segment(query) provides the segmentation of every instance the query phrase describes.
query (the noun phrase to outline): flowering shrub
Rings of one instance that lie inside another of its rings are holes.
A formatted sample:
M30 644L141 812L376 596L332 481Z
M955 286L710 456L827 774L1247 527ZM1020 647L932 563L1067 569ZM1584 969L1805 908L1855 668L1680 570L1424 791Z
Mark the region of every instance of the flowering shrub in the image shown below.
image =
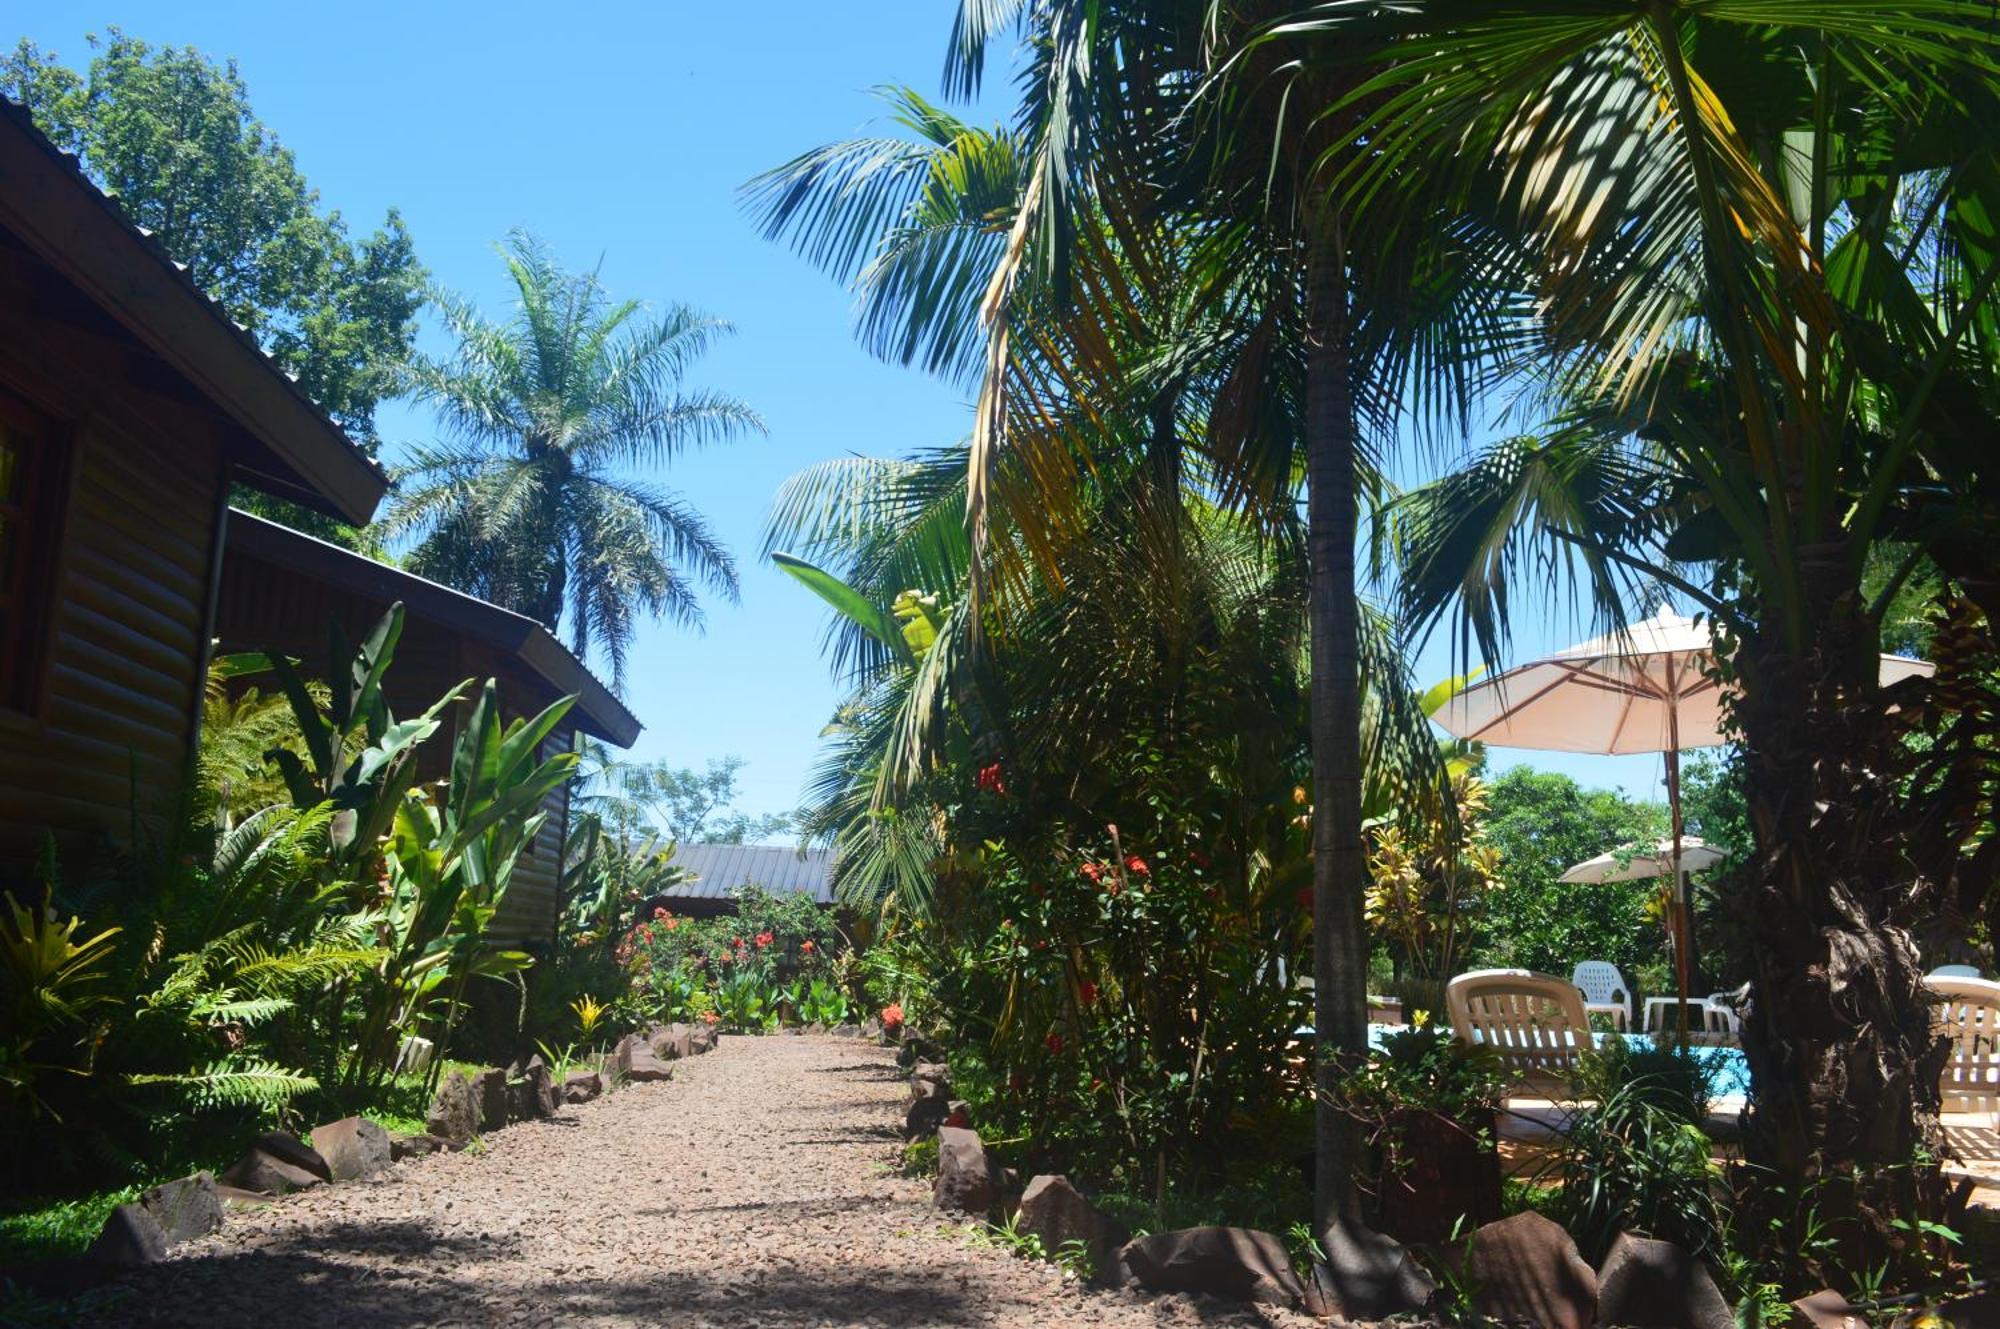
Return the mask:
M783 1018L800 1020L806 986L833 974L834 936L831 917L803 894L778 895L748 885L734 892L737 913L700 919L676 915L661 907L632 927L617 950L639 1000L656 1019L697 1019L713 1012L722 1023L741 1029L767 1029Z

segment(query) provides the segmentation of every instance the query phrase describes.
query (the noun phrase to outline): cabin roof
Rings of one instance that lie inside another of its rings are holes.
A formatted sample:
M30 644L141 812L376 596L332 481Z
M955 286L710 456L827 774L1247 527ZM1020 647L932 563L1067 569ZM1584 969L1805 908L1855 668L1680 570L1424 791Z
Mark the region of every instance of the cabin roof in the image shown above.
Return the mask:
M35 127L26 108L0 97L0 225L156 359L170 368L230 424L230 456L240 481L360 526L368 522L387 487L387 476L257 344L117 202L91 182L76 159L56 147Z
M758 886L774 894L805 893L821 906L835 903L831 885L832 852L825 849L802 849L790 846L694 843L675 846L671 863L695 873L696 879L675 885L658 896L668 902L679 899L728 900L732 891L746 884Z
M387 603L403 602L407 616L433 623L513 657L561 694L578 696L571 714L578 729L621 748L630 746L643 728L638 719L584 663L536 620L484 600L238 509L230 510L225 544L229 555L246 555L283 568L287 573L323 583L358 596Z

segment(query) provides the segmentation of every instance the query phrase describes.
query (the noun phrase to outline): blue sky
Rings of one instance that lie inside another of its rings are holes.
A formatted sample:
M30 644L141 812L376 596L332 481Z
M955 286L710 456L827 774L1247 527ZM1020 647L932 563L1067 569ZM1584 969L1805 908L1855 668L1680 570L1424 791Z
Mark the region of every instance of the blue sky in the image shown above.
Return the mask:
M965 394L916 372L881 364L855 345L849 296L787 250L761 239L734 199L737 185L806 148L859 131L879 115L868 88L901 81L935 95L951 10L947 3L602 3L566 6L366 1L335 6L136 0L101 9L71 0L15 0L0 39L30 38L79 67L89 60L83 34L112 24L153 43L188 44L239 61L257 113L293 150L309 181L361 231L400 207L421 257L439 281L501 314L504 277L491 246L512 226L534 230L572 267L598 264L613 295L688 303L734 322L738 330L689 380L743 397L765 416L771 436L680 459L663 478L707 513L744 568L741 606L711 601L705 635L657 624L642 630L630 666L629 700L647 727L633 755L693 766L732 752L744 758L741 806L758 813L793 807L837 694L817 651L825 618L806 592L755 558L769 501L787 474L844 453L892 454L961 437L969 420ZM1495 752L1497 769L1520 760L1641 795L1657 794L1659 759ZM1521 659L1589 633L1553 611L1522 626ZM379 419L387 444L429 436L428 417L393 405ZM1427 681L1448 672L1444 652L1433 647L1419 665ZM972 118L997 119L999 100Z

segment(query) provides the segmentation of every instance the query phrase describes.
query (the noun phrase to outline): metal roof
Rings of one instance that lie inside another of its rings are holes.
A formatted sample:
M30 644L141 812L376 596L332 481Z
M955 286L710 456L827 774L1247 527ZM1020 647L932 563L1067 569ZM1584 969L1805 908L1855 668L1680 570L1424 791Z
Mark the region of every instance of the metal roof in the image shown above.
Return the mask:
M824 849L802 849L791 846L729 844L689 844L676 846L671 863L696 874L696 879L675 885L660 898L727 900L734 888L754 884L776 895L789 892L809 894L817 904L828 905L835 903L831 887L832 852Z
M581 660L535 619L234 507L226 522L225 549L278 565L294 575L315 579L385 603L401 601L409 614L481 640L498 651L511 654L561 694L574 694L578 699L571 716L581 730L622 748L632 746L642 727L635 715Z

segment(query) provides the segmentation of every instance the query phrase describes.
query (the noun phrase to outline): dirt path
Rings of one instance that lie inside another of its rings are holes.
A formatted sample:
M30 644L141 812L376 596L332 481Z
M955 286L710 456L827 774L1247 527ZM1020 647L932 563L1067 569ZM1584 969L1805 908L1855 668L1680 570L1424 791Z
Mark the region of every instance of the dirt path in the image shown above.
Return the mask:
M376 1180L320 1188L231 1218L223 1232L128 1280L129 1295L90 1323L237 1326L283 1329L355 1325L378 1329L423 1325L991 1326L1270 1324L1255 1311L1067 1287L1048 1267L975 1246L929 1203L929 1184L892 1174L905 1089L887 1051L855 1039L726 1037L716 1053L678 1064L674 1081L634 1086L548 1122L522 1123L490 1137L486 1151L406 1161Z

